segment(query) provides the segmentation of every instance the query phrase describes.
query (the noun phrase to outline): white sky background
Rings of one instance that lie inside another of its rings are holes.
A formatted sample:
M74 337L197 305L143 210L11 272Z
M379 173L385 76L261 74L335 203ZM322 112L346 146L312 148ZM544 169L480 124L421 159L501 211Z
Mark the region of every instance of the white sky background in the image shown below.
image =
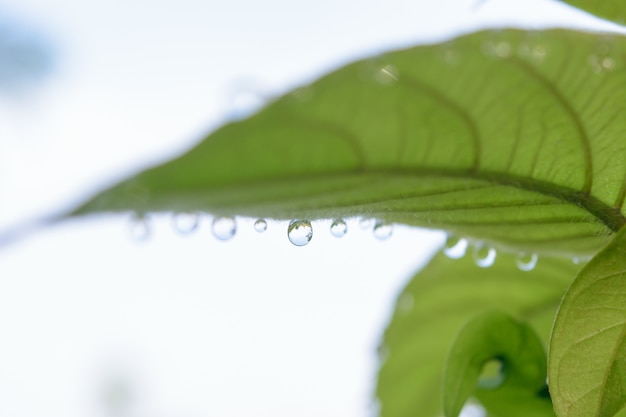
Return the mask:
M442 235L397 227L389 241L379 242L352 221L347 237L331 238L327 222L314 223L314 238L308 246L297 249L286 240L286 224L270 223L267 233L257 235L249 221L241 222L234 240L220 243L210 236L208 219L192 237L177 236L166 217L158 218L150 241L138 245L128 238L126 216L71 221L42 231L0 251L0 415L16 417L99 417L294 416L355 417L375 414L371 403L377 365L374 352L398 292L417 267L442 243ZM56 68L48 81L26 95L0 97L0 229L69 206L104 185L187 148L199 138L262 97L276 95L351 60L395 48L443 39L474 28L523 22L537 28L553 22L594 22L544 1L490 0L474 11L475 1L319 1L315 2L162 0L88 1L0 0L0 17L21 22L45 34L56 49ZM102 399L115 394L130 392L127 405L114 415Z

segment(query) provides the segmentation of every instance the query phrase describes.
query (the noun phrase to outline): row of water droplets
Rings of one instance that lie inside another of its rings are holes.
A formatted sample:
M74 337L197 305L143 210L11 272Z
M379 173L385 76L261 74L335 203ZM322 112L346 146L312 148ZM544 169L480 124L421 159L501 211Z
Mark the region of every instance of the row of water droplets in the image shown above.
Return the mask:
M311 221L303 219L291 220L287 228L287 235L290 242L296 246L305 246L313 239L313 228ZM194 212L180 212L172 215L172 223L175 230L182 235L187 235L196 231L200 226L202 213ZM211 224L211 231L214 237L221 241L227 241L233 238L237 231L237 220L233 217L214 217ZM380 240L384 240L390 237L393 231L393 225L380 219L364 218L358 223L363 230L371 229L375 237ZM146 241L152 234L149 217L134 214L130 226L130 236L137 241ZM346 235L348 231L348 223L343 219L334 219L330 226L330 233L335 237L340 238ZM269 223L264 219L256 219L253 225L254 230L259 233L266 232Z
M495 263L497 255L496 249L481 241L477 241L472 244L473 248L472 256L476 265L482 268L487 268L491 266ZM464 257L470 246L470 242L466 239L450 234L447 238L443 251L448 258L457 259ZM515 261L518 268L522 271L530 271L534 269L538 262L538 255L532 252L522 251L517 254ZM581 264L589 261L591 257L580 256L576 256L571 259L574 264Z
M474 262L478 267L485 268L492 266L495 262L497 257L497 253L496 249L481 241L476 241L473 245L472 255ZM443 251L446 256L452 259L459 259L465 256L467 250L470 246L470 242L466 239L458 237L453 235L449 235L446 241ZM529 252L520 252L516 257L515 261L518 268L522 271L531 271L536 267L538 260L538 254Z

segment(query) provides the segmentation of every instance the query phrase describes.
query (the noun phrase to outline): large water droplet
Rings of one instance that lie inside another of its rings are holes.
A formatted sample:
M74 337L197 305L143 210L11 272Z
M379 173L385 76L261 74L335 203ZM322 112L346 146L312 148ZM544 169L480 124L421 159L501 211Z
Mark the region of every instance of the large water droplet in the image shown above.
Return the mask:
M487 268L493 265L495 261L496 257L496 250L482 242L478 242L474 247L473 258L476 265L482 268Z
M146 216L140 215L134 215L131 219L129 227L129 233L131 237L134 241L139 242L147 241L150 237L152 233L152 230L150 222Z
M172 219L174 229L178 232L182 234L189 234L193 232L198 229L199 223L199 214L195 212L179 212L174 215Z
M394 65L384 65L378 69L375 75L377 81L382 84L386 85L390 85L394 84L398 81L399 77L399 73L397 69Z
M478 387L485 389L495 389L501 386L504 382L506 378L506 367L503 359L497 357L487 360L483 365L482 370L478 380Z
M308 220L294 220L289 223L288 229L288 237L291 243L297 246L304 246L308 244L311 240L313 235L313 230L311 224Z
M230 239L235 235L236 231L236 220L232 217L216 217L212 223L212 232L214 236L218 239L222 241L226 241Z
M392 234L393 230L393 225L382 220L376 220L373 230L374 235L377 239L381 240L385 240L389 238Z
M342 219L337 219L332 222L330 229L332 235L339 238L344 236L347 232L348 228L346 222Z
M267 229L267 224L266 220L262 219L257 219L254 224L254 230L259 233L262 233L266 231Z
M518 268L522 271L530 271L534 269L538 261L538 257L536 253L521 252L517 255L516 260L516 264Z
M467 240L454 235L448 235L443 251L445 255L449 258L454 259L458 259L462 258L465 254L468 246Z

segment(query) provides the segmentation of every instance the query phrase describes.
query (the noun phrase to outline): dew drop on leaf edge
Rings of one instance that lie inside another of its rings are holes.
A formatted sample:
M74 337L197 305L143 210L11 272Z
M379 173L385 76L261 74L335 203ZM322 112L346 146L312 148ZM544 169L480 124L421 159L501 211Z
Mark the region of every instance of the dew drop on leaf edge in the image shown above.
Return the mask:
M310 221L306 220L294 220L289 223L288 230L288 237L291 243L297 246L304 246L308 244L311 240L313 236L313 230Z
M360 229L364 230L368 230L373 228L375 220L373 218L363 217L359 220L359 225Z
M373 233L376 238L380 240L385 240L389 238L392 234L393 230L393 225L382 220L376 220L375 225L374 223Z
M259 233L262 233L266 231L267 229L267 221L263 219L257 219L254 224L254 230Z
M234 236L236 232L236 220L232 217L216 217L212 223L212 232L215 237L219 240L224 241L230 240Z
M347 232L348 228L346 222L342 219L335 219L332 223L330 227L331 234L335 237L339 238L345 236Z
M144 242L148 240L152 234L152 230L151 225L148 219L144 216L136 214L131 218L129 226L129 234L133 241L138 242Z
M173 226L175 230L179 233L184 235L189 234L197 230L199 223L200 215L196 212L178 212L173 215L172 220Z
M386 85L390 85L394 84L398 81L399 77L397 68L393 65L389 64L381 67L377 70L375 78L381 84Z
M448 235L443 251L444 255L451 259L459 259L465 256L468 245L468 241L466 239L453 235Z
M538 255L535 253L522 252L517 255L516 260L516 266L522 271L530 271L534 269L537 263L538 259Z
M479 267L483 268L487 268L493 265L495 261L497 253L495 249L486 244L482 242L479 242L474 245L473 257L475 264Z

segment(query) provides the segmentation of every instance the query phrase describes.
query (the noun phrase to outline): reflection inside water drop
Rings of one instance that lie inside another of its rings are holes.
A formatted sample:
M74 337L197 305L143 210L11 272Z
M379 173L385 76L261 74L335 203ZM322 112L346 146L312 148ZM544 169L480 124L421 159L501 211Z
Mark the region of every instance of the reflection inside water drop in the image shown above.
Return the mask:
M266 220L262 219L257 219L254 224L254 230L259 233L262 233L266 231L267 229L267 224Z
M381 240L385 240L389 238L392 234L393 230L393 225L382 220L376 220L373 230L374 235L377 239Z
M236 220L232 217L216 217L212 223L212 232L214 236L218 239L222 241L226 241L230 239L235 235L236 231Z
M331 234L335 237L339 238L344 236L347 232L348 228L346 222L342 219L337 219L332 222L332 223L330 227Z
M313 230L311 224L308 220L294 220L289 223L288 229L288 237L291 243L297 246L304 246L308 244L311 240L313 235Z
M476 265L482 268L487 268L493 265L495 261L496 257L496 250L482 242L477 242L474 248L473 255L474 261Z
M478 387L485 389L495 389L499 387L504 383L506 376L505 364L503 359L497 357L488 360L484 363L482 369L478 382Z
M445 255L449 258L454 259L458 259L462 258L465 254L468 246L467 240L454 235L448 235L443 251Z
M134 241L139 242L147 241L150 237L152 233L150 222L145 216L136 214L131 218L129 226L129 232L130 236Z
M517 255L516 260L516 264L518 268L522 271L530 271L534 269L536 265L538 260L538 256L534 253L522 252Z
M173 226L176 231L181 234L189 234L193 232L198 228L199 224L199 220L200 216L197 212L180 212L175 214L172 218Z

